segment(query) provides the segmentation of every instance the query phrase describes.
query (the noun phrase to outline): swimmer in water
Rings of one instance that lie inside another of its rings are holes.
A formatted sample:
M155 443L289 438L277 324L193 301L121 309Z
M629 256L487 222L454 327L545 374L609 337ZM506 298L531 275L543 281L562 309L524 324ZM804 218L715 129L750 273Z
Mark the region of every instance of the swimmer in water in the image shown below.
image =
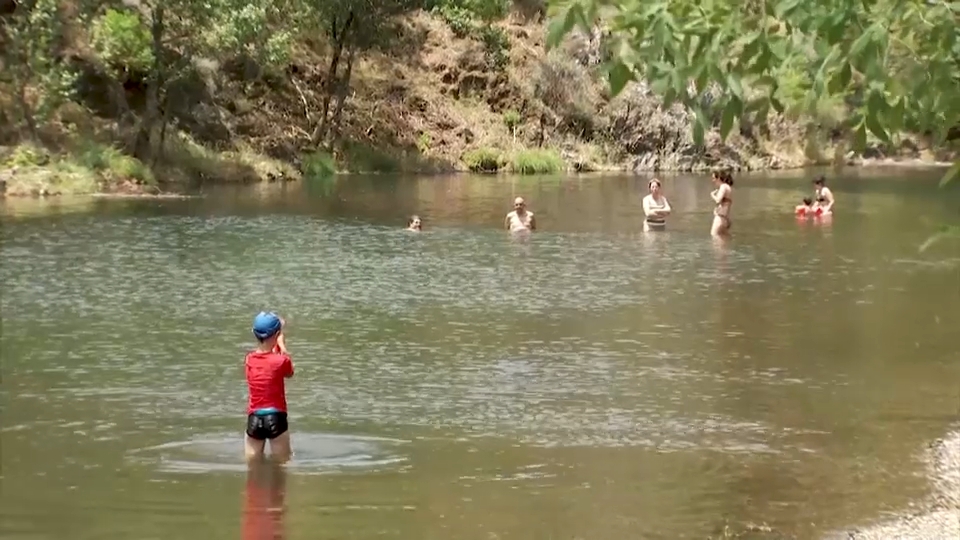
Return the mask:
M817 205L822 211L820 215L832 214L832 210L835 200L831 190L825 186L825 176L820 176L813 181L815 189L815 198Z
M290 434L288 426L285 392L285 379L294 376L294 367L286 347L283 331L284 321L273 312L261 312L254 318L252 330L259 343L257 348L245 356L245 372L249 395L247 411L248 416L245 434L245 454L248 461L264 456L266 441L270 441L271 455L281 462L289 460L291 456Z
M813 199L808 196L801 201L804 203L795 207L795 215L799 218L804 218L813 216L823 212L815 205Z
M671 208L668 201L661 193L661 184L659 180L655 178L648 183L648 188L650 193L643 198L642 203L643 210L646 217L644 221L644 231L647 232L651 230L662 230L665 228L666 218L671 213Z
M711 192L711 197L716 205L714 211L714 217L711 229L711 236L719 236L728 234L731 226L730 215L730 208L732 205L732 187L734 182L731 174L727 170L715 171L712 174L712 181L717 188Z
M408 219L407 226L406 230L419 232L422 231L422 221L420 217L415 214Z
M526 209L525 200L521 197L517 197L514 202L514 210L506 215L505 222L505 228L512 232L531 231L536 230L536 223L534 214Z

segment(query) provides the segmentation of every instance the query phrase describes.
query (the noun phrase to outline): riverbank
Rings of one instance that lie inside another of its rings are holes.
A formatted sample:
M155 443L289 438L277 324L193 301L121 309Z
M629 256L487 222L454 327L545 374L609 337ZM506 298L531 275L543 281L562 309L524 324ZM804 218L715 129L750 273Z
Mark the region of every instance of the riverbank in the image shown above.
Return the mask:
M828 540L838 540L842 538L852 540L880 540L901 539L936 540L960 538L960 427L954 426L954 430L944 437L930 444L926 452L926 458L933 491L929 500L925 501L923 510L907 514L899 518L883 522L861 529L854 529L829 536Z
M574 33L557 49L546 51L547 20L516 9L481 33L476 21L463 21L443 12L418 10L396 18L397 47L366 50L351 58L349 89L335 115L335 135L319 144L314 135L330 101L328 71L332 56L328 42L296 42L284 66L261 66L250 58L210 58L191 66L177 84L170 86L166 113L170 129L154 138L162 141L146 165L131 155L146 97L143 79L116 80L90 47L76 47L69 57L78 76L74 96L37 130L40 149L19 152L21 159L0 159L0 187L9 196L43 196L107 192L151 194L206 183L242 183L295 180L321 172L433 174L462 171L549 174L567 172L703 172L720 166L738 171L781 170L825 165L868 166L875 162L933 163L953 159L953 154L932 147L921 137L900 134L895 145L884 145L869 137L866 151L851 154L836 127L845 114L842 105L823 110L822 128L811 134L802 120L771 112L764 125L738 125L721 141L718 118L700 146L693 142L694 115L676 103L669 107L643 83L635 83L611 99L603 67L603 36ZM70 36L83 43L85 29L78 26ZM8 143L16 154L22 139Z
M103 198L173 198L184 197L184 193L201 184L243 184L267 182L298 182L305 176L294 165L261 158L259 167L250 169L233 179L213 178L203 175L193 181L157 182L152 175L144 175L146 181L133 176L124 176L124 170L100 169L79 164L72 158L67 157L57 163L18 165L0 168L0 198L44 198L64 196L93 196ZM899 167L906 168L948 168L952 163L933 159L905 158L880 158L850 161L840 169L862 169ZM588 171L578 171L576 166L564 166L555 174L624 173L650 174L654 171L636 170L621 166L607 166ZM766 170L789 171L827 165L822 163L809 163L801 166ZM413 172L420 175L451 174L475 174L468 171L454 171L446 172ZM226 170L239 171L244 164L234 163ZM214 162L226 162L233 158L220 156ZM498 174L522 174L524 173L503 171ZM662 170L659 173L682 172ZM706 175L707 169L698 171ZM356 174L347 172L339 175Z

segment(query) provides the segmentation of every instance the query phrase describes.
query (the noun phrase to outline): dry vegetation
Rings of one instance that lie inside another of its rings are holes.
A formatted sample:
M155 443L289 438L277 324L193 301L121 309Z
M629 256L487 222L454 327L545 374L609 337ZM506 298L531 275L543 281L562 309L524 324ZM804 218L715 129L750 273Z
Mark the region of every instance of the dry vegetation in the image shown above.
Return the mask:
M646 170L700 170L719 165L739 169L783 168L848 158L825 137L812 147L796 125L778 116L761 129L743 125L722 144L716 131L707 135L705 148L694 145L689 114L678 105L665 110L659 99L637 83L610 101L601 71L601 36L573 35L561 49L545 53L545 23L535 14L525 15L518 11L496 24L509 37L509 59L503 67L494 67L480 39L457 36L442 18L420 10L402 20L390 51L369 51L357 56L333 154L339 170L355 172L435 172L459 170L541 172L617 169ZM83 45L69 48L74 63L81 67L77 103L68 104L44 130L43 150L11 150L9 133L0 182L7 183L7 192L40 193L67 191L156 189L156 185L208 181L255 181L299 178L305 156L317 150L310 137L321 111L329 53L323 43L299 42L285 70L268 72L248 58L195 61L190 74L170 87L170 125L163 151L149 167L117 157L130 150L131 135L119 121L117 91L123 91L130 108L142 107L143 89L135 85L113 86ZM2 110L13 105L0 95Z

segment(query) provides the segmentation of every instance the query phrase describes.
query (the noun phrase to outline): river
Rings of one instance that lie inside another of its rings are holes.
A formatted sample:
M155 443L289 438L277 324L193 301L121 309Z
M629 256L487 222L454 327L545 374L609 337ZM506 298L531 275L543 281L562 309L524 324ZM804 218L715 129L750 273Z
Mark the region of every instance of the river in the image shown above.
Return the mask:
M13 539L373 539L443 539L812 538L904 510L930 490L918 454L956 418L960 404L960 278L956 245L943 244L921 255L917 248L941 221L956 220L960 189L937 190L937 173L904 170L864 171L828 181L839 201L833 223L796 222L790 211L813 187L800 173L741 177L735 185L732 237L724 243L710 240L710 185L706 177L666 177L663 188L675 211L666 232L642 234L640 200L647 186L643 177L522 178L500 177L403 178L348 176L330 182L209 189L200 198L180 200L9 201L2 203L2 493L0 537ZM286 470L247 470L241 457L245 399L242 365L253 314L268 307L286 315L297 374L288 386L295 459ZM525 241L501 230L514 195L524 195L541 229ZM425 218L423 234L401 230L412 212Z

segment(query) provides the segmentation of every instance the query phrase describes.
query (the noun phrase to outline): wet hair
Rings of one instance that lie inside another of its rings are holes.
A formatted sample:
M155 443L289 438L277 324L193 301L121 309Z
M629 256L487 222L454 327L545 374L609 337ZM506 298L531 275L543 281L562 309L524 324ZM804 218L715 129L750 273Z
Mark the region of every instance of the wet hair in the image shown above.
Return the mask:
M715 169L712 173L713 176L722 182L727 184L732 187L734 183L733 179L732 174L729 169Z
M802 199L803 203L808 206L812 205L813 201L812 198L808 197L806 197Z
M658 187L662 187L662 184L659 179L655 178L652 178L648 183L648 189L653 187L654 182Z
M421 219L421 225L422 223L422 219L417 215L413 215L408 218L407 224L407 228L408 227L412 226L414 221L420 219Z
M813 180L813 184L818 185L825 185L825 177L821 175Z

